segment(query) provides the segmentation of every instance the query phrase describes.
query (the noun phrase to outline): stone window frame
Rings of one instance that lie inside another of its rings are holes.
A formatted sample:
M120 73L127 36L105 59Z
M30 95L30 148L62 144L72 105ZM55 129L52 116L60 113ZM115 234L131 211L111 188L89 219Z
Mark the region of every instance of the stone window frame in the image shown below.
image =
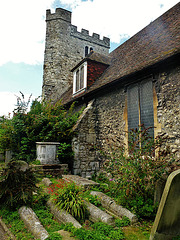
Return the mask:
M93 52L93 47L91 46L85 46L84 53L84 57L86 57L92 50Z
M162 129L161 123L158 120L157 108L158 104L158 100L156 91L155 82L158 80L151 74L142 78L138 78L138 80L134 81L131 83L126 85L124 89L124 90L126 94L125 101L125 105L123 118L125 125L125 132L124 143L126 147L126 154L128 155L128 135L128 97L127 90L128 86L129 86L135 83L138 83L146 81L152 81L153 100L153 104L154 120L154 139L158 136ZM158 155L158 149L156 149L155 154L155 156Z
M131 123L131 124L136 126L137 128L144 124L146 128L151 127L153 128L151 129L150 130L150 134L154 139L154 120L153 93L153 80L149 77L135 83L131 84L127 87L127 99L129 98L128 95L132 94L132 90L136 92L136 98L137 103L133 103L134 104L135 104L132 109L132 107L129 108L129 104L127 100L127 112L128 110L132 113L130 114L135 114L137 122ZM129 127L129 121L133 119L132 116L129 120L129 113L127 118L128 122L128 131L129 131L131 127ZM147 89L149 93L150 94L147 94ZM144 92L145 94L146 92L147 96L145 96ZM135 109L137 112L135 113ZM135 102L134 99L132 100ZM148 99L145 98L149 97L148 98Z
M74 69L73 76L73 95L76 95L80 93L85 91L87 87L87 62L85 62L79 66L75 71ZM84 73L83 74L83 79L82 76L81 69L83 68ZM77 82L78 80L79 82L79 83ZM78 73L78 77L77 75Z

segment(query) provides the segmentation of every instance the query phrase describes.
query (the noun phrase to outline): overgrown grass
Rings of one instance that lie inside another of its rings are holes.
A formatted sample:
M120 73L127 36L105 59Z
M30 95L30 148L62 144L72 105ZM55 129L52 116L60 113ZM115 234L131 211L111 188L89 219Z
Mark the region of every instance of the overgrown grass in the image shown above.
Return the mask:
M130 240L149 240L150 228L151 224L148 222L144 222L136 226L130 226L130 222L127 218L119 219L115 220L115 226L113 227L103 223L92 223L88 220L86 220L82 228L78 229L74 228L71 224L65 225L60 225L54 218L46 204L48 198L47 194L46 194L41 191L38 195L34 195L33 198L32 208L38 217L42 224L50 235L48 240L57 240L62 239L61 235L56 232L63 229L72 233L75 238L81 240L119 240L123 239ZM18 240L31 240L35 239L32 234L28 232L23 222L19 217L18 210L9 210L4 207L0 208L0 215L4 221ZM100 205L99 199L91 199L91 195L89 200L96 205ZM85 191L84 196L88 199L89 191ZM58 184L60 180L53 179L54 184Z
M26 240L35 239L32 234L28 232L27 228L25 227L23 222L20 218L18 212L18 210L14 210L14 211L8 209L4 207L0 209L0 215L2 218L2 219L7 226L10 230L15 236L17 240Z
M39 219L42 224L50 235L48 239L49 240L57 240L62 239L60 235L56 233L55 235L55 232L59 230L63 229L64 225L60 225L54 218L52 214L50 213L49 209L46 205L46 199L47 201L46 195L39 196L35 195L34 200L32 206L33 211L35 212ZM17 240L28 240L35 239L32 234L28 232L27 228L22 221L19 216L18 209L17 209L13 211L3 206L0 210L0 215L7 226L10 230L15 236Z

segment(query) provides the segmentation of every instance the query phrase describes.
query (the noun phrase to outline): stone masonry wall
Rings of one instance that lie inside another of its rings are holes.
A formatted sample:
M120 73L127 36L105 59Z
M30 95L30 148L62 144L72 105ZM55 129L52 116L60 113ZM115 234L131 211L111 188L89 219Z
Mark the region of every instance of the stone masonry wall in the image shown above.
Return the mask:
M164 136L167 136L167 145L165 146L169 146L171 151L174 153L174 157L178 160L180 160L180 68L178 65L178 67L166 69L166 70L159 73L156 77L158 79L156 83L156 89L158 101L157 111L157 115L158 121L161 125L161 129L160 134Z
M96 117L94 109L93 104L94 101L90 101L88 105L83 112L79 120L73 129L76 134L72 141L72 148L74 152L74 156L73 173L76 175L80 175L87 178L91 177L93 173L99 171L99 167L98 152L96 149L97 139L95 125L95 121Z
M125 142L125 121L124 117L125 105L125 94L124 88L114 88L114 90L109 92L104 95L100 96L96 99L96 115L97 113L96 122L96 129L98 136L97 135L98 143L99 147L105 152L109 152L112 146L117 147L123 143Z
M127 113L126 92L124 86L117 86L112 88L107 92L99 94L95 99L94 102L90 102L80 119L75 128L77 134L73 141L73 149L75 153L74 170L74 174L79 174L85 177L90 177L95 171L99 171L102 162L105 158L101 158L98 150L100 149L106 152L110 152L112 146L119 147L117 146L127 142ZM158 122L154 121L155 125L155 136L159 135L168 136L166 144L174 154L177 161L180 160L180 116L179 112L180 100L180 96L179 92L180 86L180 67L174 67L154 73L154 84L153 82L156 97L154 97L154 114ZM93 149L95 145L97 149Z
M50 10L47 10L46 15L46 40L44 58L44 67L43 82L42 93L43 99L48 100L52 98L51 95L54 92L53 98L60 98L63 93L67 90L72 83L73 78L71 70L76 64L84 58L85 46L92 47L94 51L107 55L109 52L110 42L109 38L104 37L101 41L99 35L94 33L92 36L89 36L89 32L83 28L80 33L77 31L77 27L71 24L71 12L63 9L58 8L55 13L51 13Z
M180 160L180 67L175 67L176 66L167 67L166 70L159 71L154 74L156 81L153 83L157 97L157 103L154 98L154 118L157 118L157 122L154 126L155 136L160 135L167 136L166 143L164 147L167 148L168 147L177 161ZM106 151L112 146L116 146L120 145L124 143L127 144L127 137L126 133L127 129L127 116L126 93L124 87L114 87L113 91L111 90L107 93L96 98L95 105L96 103L96 122L97 142L98 146Z

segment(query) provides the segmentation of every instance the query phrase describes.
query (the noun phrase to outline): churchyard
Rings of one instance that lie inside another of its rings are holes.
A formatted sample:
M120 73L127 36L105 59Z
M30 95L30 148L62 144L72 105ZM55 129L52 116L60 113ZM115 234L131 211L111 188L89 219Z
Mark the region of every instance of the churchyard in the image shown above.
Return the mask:
M109 153L99 150L104 158L101 170L88 179L69 174L72 164L73 154L71 150L72 128L79 116L79 112L73 112L73 107L69 110L65 110L60 103L55 105L47 104L42 105L39 101L35 101L29 112L25 111L27 106L19 104L12 119L1 118L0 139L1 152L9 150L6 160L1 159L0 170L0 202L1 206L0 213L1 218L0 227L0 239L42 239L55 240L61 239L100 240L112 240L125 239L129 240L164 239L179 239L179 174L176 163L171 154L161 150L165 139L159 138L155 141L149 137L146 128L130 132L129 157L125 153L125 149L121 145L118 150L111 147ZM45 150L45 142L50 146L56 143L57 149L54 161L49 157L54 155L50 150L44 153L37 160L36 145ZM171 178L167 182L163 193L164 185L168 176ZM170 208L170 215L165 214ZM171 209L172 205L175 211Z

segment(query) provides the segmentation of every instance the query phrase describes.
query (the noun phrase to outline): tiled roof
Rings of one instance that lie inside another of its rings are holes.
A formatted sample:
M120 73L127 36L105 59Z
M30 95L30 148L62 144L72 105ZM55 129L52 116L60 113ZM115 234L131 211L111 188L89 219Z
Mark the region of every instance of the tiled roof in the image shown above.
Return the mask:
M101 88L101 87L109 84L116 80L121 81L122 78L129 75L151 66L172 56L180 52L180 2L172 8L139 32L128 40L108 55L111 60L111 64L100 78L96 80L94 84L84 93L80 96L82 96ZM68 95L67 98L65 93L64 97L63 102L67 102L72 100L72 96Z

